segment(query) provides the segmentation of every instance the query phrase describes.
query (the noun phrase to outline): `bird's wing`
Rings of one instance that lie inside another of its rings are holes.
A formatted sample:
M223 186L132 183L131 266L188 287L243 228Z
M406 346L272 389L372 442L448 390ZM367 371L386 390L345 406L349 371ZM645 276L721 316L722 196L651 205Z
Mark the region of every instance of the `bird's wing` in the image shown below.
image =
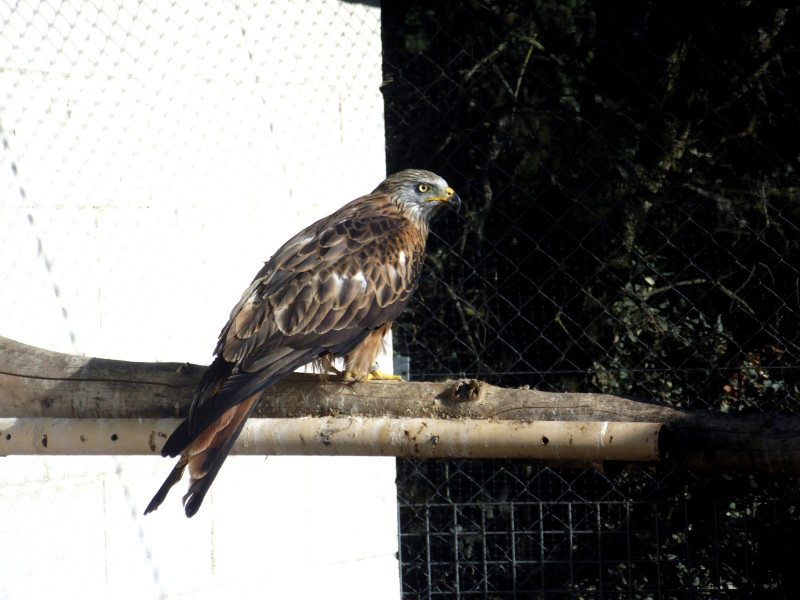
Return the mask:
M365 196L299 233L281 247L259 273L232 311L229 321L222 330L216 353L225 363L235 365L214 397L216 408L209 416L201 419L202 396L192 406L194 431L201 431L222 411L263 389L277 379L327 353L342 355L353 349L370 331L398 317L412 296L424 257L424 239L414 224L400 215L389 201L381 197Z
M260 271L233 310L226 326L222 329L216 351L217 356L200 385L188 418L169 438L161 452L165 457L184 452L193 480L185 501L187 514L196 509L254 406L260 391L298 368L325 354L343 355L351 351L373 330L392 321L401 313L413 294L424 257L425 236L416 224L406 218L383 196L369 195L358 199L300 232L281 247ZM165 496L169 486L154 497Z

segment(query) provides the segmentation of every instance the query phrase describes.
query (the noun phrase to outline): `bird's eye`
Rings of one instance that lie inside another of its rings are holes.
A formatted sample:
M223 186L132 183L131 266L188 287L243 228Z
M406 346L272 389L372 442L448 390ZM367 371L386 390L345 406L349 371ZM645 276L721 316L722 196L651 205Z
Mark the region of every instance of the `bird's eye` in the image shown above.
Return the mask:
M429 184L424 183L420 183L417 187L418 191L421 193L427 193L431 188Z

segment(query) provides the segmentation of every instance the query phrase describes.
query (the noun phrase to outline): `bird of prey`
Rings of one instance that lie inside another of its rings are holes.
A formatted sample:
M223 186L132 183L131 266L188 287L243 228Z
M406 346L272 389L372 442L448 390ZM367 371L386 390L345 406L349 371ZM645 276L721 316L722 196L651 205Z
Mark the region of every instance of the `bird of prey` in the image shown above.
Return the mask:
M284 243L258 273L232 311L229 320L220 333L213 361L198 386L188 416L167 439L161 456L181 457L146 509L145 514L157 509L188 466L190 476L189 489L183 499L186 516L195 515L263 390L300 367L313 362L332 372L335 357L344 357L345 371L341 374L347 382L386 378L376 367L376 357L393 321L401 314L416 289L424 259L430 220L446 204L458 210L460 199L442 178L429 171L410 169L389 176L374 191L347 204L309 226Z

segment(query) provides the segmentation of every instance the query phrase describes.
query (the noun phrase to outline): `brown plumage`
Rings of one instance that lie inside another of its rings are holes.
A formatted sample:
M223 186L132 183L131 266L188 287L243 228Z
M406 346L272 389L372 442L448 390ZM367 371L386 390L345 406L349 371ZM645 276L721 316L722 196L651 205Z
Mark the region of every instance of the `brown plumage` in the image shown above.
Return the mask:
M329 367L333 358L345 356L345 380L357 381L382 375L373 369L383 338L414 294L423 263L430 219L443 205L460 206L459 198L441 177L427 171L410 169L390 176L371 193L353 201L301 231L284 244L262 268L231 313L230 319L220 333L214 360L201 381L186 420L173 432L162 450L162 455L181 458L144 512L156 510L188 465L191 480L184 502L186 516L193 517L258 400L262 391L294 370L313 361Z

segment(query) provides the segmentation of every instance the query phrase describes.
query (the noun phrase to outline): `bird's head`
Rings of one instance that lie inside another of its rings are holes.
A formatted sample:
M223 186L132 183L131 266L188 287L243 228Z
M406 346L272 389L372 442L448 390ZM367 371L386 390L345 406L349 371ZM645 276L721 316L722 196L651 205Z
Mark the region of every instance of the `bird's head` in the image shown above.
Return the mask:
M429 171L414 169L408 169L389 176L375 189L374 193L385 194L406 213L426 224L443 206L448 206L458 211L461 204L459 197L443 178Z

